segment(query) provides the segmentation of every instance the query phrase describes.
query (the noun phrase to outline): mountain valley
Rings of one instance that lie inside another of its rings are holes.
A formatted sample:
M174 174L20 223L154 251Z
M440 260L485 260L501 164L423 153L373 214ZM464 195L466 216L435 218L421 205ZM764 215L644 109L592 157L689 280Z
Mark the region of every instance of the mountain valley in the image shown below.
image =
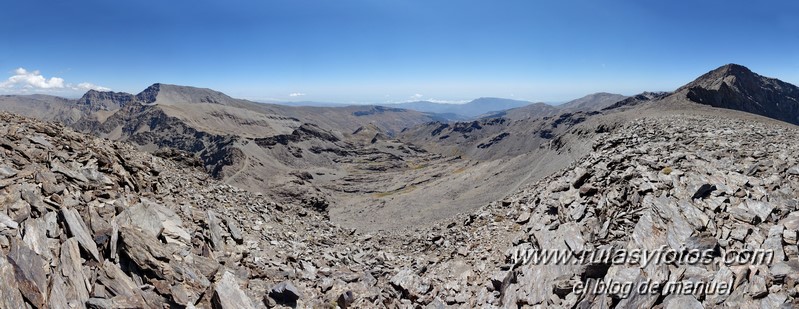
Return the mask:
M157 308L170 307L225 308L320 307L361 308L482 308L497 307L630 308L634 307L689 308L717 307L770 308L799 306L799 143L799 87L759 75L742 66L729 63L671 92L647 92L632 96L598 93L557 106L508 100L494 110L482 108L418 111L393 105L317 107L264 104L234 98L210 89L156 83L137 94L90 91L77 100L40 95L0 97L0 204L0 251L0 274L6 284L0 288L0 308ZM664 263L641 265L597 263L555 265L520 263L513 253L558 249L581 255L586 251L635 248L710 249L714 263L691 265ZM575 287L592 280L643 282L733 282L730 294L576 293ZM719 263L726 251L772 249L775 259L766 265Z

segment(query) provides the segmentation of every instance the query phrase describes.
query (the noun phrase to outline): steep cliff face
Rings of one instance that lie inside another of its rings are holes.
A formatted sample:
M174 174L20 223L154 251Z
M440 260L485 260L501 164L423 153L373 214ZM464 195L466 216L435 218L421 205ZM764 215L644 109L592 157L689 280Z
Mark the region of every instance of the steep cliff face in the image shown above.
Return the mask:
M746 67L734 64L728 64L705 74L694 81L678 89L674 94L686 97L690 101L715 107L739 110L765 116L794 124L799 124L799 87L779 80L762 76L751 71Z
M120 92L103 92L94 90L90 90L81 97L81 98L77 100L76 105L82 109L92 112L101 111L110 111L117 110L127 105L133 101L134 97L132 94Z

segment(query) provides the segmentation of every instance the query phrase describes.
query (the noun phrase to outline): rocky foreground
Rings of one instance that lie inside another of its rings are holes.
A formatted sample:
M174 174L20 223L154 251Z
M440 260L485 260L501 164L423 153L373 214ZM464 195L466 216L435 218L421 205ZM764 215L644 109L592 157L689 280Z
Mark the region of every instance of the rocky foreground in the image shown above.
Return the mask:
M579 308L636 307L694 308L711 307L798 307L799 253L796 234L799 229L799 144L799 131L787 126L717 117L671 116L635 120L599 137L591 154L571 166L506 199L440 223L437 228L401 235L386 233L366 235L332 225L323 210L273 202L260 195L218 183L196 168L194 160L171 152L154 156L136 151L132 146L89 137L58 126L0 113L0 281L0 308L153 308L176 307L218 308L311 307L371 308L518 307L533 306ZM558 248L580 255L598 248L655 249L665 247L681 250L699 248L714 251L714 264L653 263L646 265L538 265L519 261L515 253ZM731 293L646 294L634 293L577 293L575 287L595 279L622 282L733 281ZM776 253L773 261L767 265L717 263L725 252L748 248L765 248Z
M0 245L3 253L0 258L0 308L151 308L180 307L249 308L280 305L315 307L326 305L379 304L392 297L375 288L379 280L392 272L395 257L376 248L376 243L366 247L354 232L332 226L324 213L291 205L278 205L261 196L213 181L189 158L171 156L166 159L139 152L132 146L89 137L60 126L0 113Z
M418 301L469 307L513 307L536 306L574 308L706 308L725 307L748 308L799 307L799 249L796 244L799 227L799 160L797 156L799 132L791 126L719 117L693 116L665 116L634 121L597 140L592 153L572 166L505 200L491 205L441 236L463 248L427 266L423 275L408 275L418 283L407 286L407 296ZM592 251L637 250L686 252L691 250L710 251L708 263L684 262L662 259L660 263L533 263L519 258L521 252L539 252L545 249L572 252L577 258ZM764 263L725 263L724 257L757 249L773 253L773 259ZM598 289L591 293L579 293L589 282L627 283L634 288L630 291ZM636 292L643 282L678 285L682 288L666 292L660 290ZM730 283L731 288L724 292L702 288L686 288L687 283Z

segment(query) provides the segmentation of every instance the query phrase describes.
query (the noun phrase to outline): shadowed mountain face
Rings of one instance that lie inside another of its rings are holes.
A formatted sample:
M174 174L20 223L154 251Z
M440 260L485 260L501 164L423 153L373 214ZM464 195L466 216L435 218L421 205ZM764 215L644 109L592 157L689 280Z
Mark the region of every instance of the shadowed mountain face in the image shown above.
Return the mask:
M799 87L773 78L764 77L752 72L746 67L734 64L728 64L703 75L694 81L678 89L675 95L685 96L688 100L698 103L722 108L733 109L753 113L795 124L799 124Z
M135 98L132 94L120 92L103 92L94 90L90 90L77 101L77 106L82 106L91 111L109 110L110 111L116 110L129 104Z

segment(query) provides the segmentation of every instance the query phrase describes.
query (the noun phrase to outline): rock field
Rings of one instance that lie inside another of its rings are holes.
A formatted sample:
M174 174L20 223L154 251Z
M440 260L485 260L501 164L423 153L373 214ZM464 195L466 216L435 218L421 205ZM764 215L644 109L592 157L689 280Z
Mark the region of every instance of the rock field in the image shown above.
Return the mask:
M599 136L590 155L505 199L442 221L432 228L400 233L378 232L367 234L333 225L325 210L291 203L279 204L264 196L218 182L196 167L197 163L177 153L153 155L137 151L133 146L87 136L57 125L3 113L0 117L0 256L0 308L260 308L283 307L312 308L474 308L497 307L633 308L638 307L683 308L766 308L799 306L799 193L799 131L787 125L722 117L692 116L652 116L631 121ZM519 262L513 253L557 249L568 250L578 257L592 250L610 249L709 249L714 262L705 264L656 263L637 265L599 263L552 265ZM597 279L622 282L733 282L730 294L709 293L667 294L575 293L575 286ZM720 263L723 254L748 249L765 249L774 251L774 260L767 264Z

